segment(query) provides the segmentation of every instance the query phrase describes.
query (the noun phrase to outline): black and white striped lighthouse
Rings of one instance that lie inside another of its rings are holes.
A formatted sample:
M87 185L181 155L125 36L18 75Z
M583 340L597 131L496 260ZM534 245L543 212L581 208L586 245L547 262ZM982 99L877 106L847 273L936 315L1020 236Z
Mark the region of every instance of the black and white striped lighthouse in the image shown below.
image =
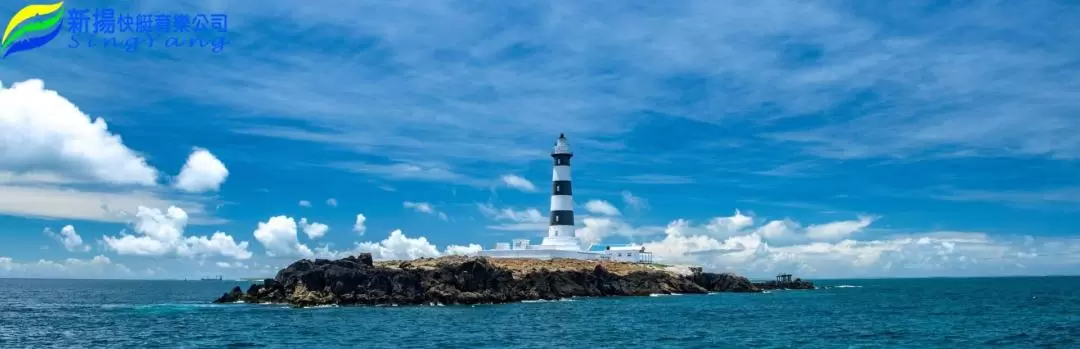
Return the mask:
M550 215L548 233L542 245L557 246L564 246L568 248L578 248L577 240L574 234L574 219L570 164L570 160L573 155L568 142L564 134L560 134L551 153L554 162L553 175L553 189L550 204Z

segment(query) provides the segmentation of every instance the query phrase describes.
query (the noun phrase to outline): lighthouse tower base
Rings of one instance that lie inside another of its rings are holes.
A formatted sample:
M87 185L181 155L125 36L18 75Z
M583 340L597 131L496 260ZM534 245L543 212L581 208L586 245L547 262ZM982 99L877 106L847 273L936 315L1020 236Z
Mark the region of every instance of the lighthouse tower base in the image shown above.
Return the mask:
M501 244L496 249L479 251L476 255L497 258L511 258L550 259L563 258L585 260L601 260L608 259L605 251L593 251L583 250L578 239L571 234L565 234L568 230L572 232L572 227L566 226L552 226L547 236L542 241L540 245L529 245L528 240L523 239L515 240L513 244ZM559 234L554 234L557 229Z

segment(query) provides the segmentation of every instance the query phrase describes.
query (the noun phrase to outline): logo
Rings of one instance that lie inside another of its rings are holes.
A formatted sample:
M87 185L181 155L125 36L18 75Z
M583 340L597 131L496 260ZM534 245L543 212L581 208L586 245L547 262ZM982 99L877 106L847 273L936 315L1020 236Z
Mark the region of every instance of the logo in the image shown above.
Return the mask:
M11 18L0 41L0 60L14 53L30 50L48 44L63 31L70 35L66 48L70 49L113 50L131 53L144 48L151 49L202 48L214 53L222 53L227 43L227 15L220 13L128 13L109 8L64 8L64 0L53 4L35 4L24 7Z
M63 1L52 4L35 4L26 6L17 12L9 22L0 41L0 51L4 52L0 58L5 58L13 53L30 50L44 45L58 36L61 30L64 14Z

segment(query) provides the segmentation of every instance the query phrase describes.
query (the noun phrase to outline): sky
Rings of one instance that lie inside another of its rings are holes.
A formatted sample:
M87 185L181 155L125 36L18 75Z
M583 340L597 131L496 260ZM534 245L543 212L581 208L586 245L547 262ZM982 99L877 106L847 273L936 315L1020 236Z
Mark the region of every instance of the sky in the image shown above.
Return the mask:
M1077 274L1080 269L1080 44L1080 6L1063 1L1011 2L983 1L597 1L326 1L310 7L291 1L91 1L65 0L67 23L57 38L42 47L6 56L0 67L0 277L113 278L263 278L299 258L336 258L368 251L377 259L403 259L467 253L522 237L537 243L546 232L554 140L564 132L574 151L573 169L577 235L584 242L643 244L665 263L690 263L758 278L784 272L810 278ZM226 32L70 34L75 9L113 9L116 14L226 14ZM167 45L168 37L228 40L220 47ZM0 3L0 14L14 14L29 1ZM107 45L109 38L138 40L138 46Z

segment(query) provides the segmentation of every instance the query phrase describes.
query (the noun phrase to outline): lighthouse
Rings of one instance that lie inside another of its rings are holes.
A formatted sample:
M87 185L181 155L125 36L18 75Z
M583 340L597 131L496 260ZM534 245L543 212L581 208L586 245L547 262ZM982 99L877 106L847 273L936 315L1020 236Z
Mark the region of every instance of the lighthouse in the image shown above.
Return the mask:
M531 245L528 238L515 239L510 243L502 242L496 243L494 249L477 251L475 255L497 258L514 258L547 259L560 258L584 260L602 260L643 263L652 263L651 252L646 251L644 247L638 245L620 246L594 243L584 250L575 234L575 222L570 163L573 154L565 134L560 134L551 152L553 164L549 220L546 234L540 245Z
M573 206L570 161L573 155L568 142L564 134L560 134L551 153L553 160L552 191L550 202L550 210L548 231L541 244L542 248L562 250L579 250L580 246L574 234L575 224Z

